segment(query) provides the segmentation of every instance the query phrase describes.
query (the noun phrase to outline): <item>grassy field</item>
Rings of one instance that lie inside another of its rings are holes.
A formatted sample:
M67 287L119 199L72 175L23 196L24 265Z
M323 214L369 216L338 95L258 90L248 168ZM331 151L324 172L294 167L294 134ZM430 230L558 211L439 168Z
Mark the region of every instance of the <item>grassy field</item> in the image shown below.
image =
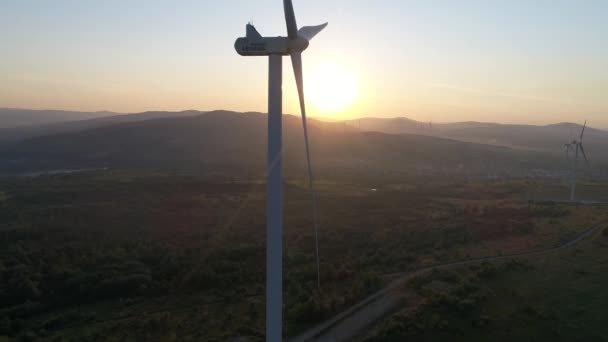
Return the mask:
M363 340L368 341L489 341L608 341L607 313L605 309L608 304L608 294L604 289L608 281L608 230L607 226L591 239L586 240L576 247L556 254L492 264L488 263L452 270L437 271L411 282L403 291L411 292L410 297L415 299L403 304L403 309L381 324Z
M254 341L264 339L265 230L265 186L258 180L205 179L175 172L105 171L0 180L0 334L9 339L72 341L109 340L223 341L245 336ZM585 229L590 221L606 212L601 206L573 206L562 204L530 204L526 199L529 183L521 182L466 181L428 178L385 181L371 180L355 181L323 180L318 183L323 291L316 290L313 231L310 215L309 195L304 180L287 180L285 187L284 268L285 282L285 333L290 336L335 314L382 287L384 274L409 270L431 263L553 246Z
M561 181L549 180L537 180L528 182L528 189L526 196L530 199L540 201L546 200L565 201L570 199L570 182L566 179L562 179ZM585 179L578 179L576 190L576 200L608 202L608 184L605 182L596 181Z

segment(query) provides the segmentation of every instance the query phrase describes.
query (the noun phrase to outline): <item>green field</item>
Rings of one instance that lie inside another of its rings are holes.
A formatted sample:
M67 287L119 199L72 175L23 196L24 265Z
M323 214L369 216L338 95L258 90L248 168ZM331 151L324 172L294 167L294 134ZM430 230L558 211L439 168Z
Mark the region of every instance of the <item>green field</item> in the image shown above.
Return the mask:
M264 332L265 231L265 186L259 180L234 180L202 178L173 172L124 171L0 179L0 336L10 339L72 341L109 340L223 341L241 337L262 341ZM355 181L323 180L318 183L321 237L322 291L316 289L313 230L310 215L310 198L303 180L288 180L285 185L285 282L285 332L289 337L347 308L384 285L385 274L418 268L422 265L477 256L506 254L519 251L557 246L605 214L605 207L530 203L525 199L529 184L520 181L504 182L412 178L399 181ZM527 279L537 273L526 268L508 271L504 277Z
M608 227L596 233L594 238L585 240L575 247L556 254L532 258L527 258L494 264L487 263L458 269L438 271L411 282L403 291L415 293L418 302L404 302L400 311L378 326L365 340L370 341L489 341L608 341L607 317L605 308L608 304L608 294L604 289L608 279Z

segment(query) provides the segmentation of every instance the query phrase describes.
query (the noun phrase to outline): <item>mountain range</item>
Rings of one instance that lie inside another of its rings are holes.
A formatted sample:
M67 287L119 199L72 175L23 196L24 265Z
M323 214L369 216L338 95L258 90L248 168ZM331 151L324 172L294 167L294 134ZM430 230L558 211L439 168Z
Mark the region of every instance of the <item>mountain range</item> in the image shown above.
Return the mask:
M346 122L349 129L355 129L363 131L375 131L393 134L415 134L435 136L463 141L547 152L555 154L564 154L564 144L579 138L583 125L571 123L561 123L541 126L531 125L521 125L475 122L439 123L424 123L405 118L394 118L390 119L376 118L363 118L359 120L351 120ZM606 157L604 152L608 146L608 131L587 127L585 131L584 140L586 147L590 155L602 160Z
M0 128L11 128L33 126L65 122L69 121L84 120L112 116L116 116L117 113L103 111L101 112L81 112L54 110L36 110L9 108L0 108Z
M119 114L111 112L97 112L93 113L83 112L51 111L44 110L42 111L28 110L4 108L0 108L0 144L10 142L20 141L39 136L64 133L73 132L115 124L133 122L169 117L176 117L200 115L205 112L191 110L178 112L156 111L128 114ZM17 120L18 115L24 115L24 118ZM16 125L17 122L29 123Z
M86 120L68 121L24 127L5 128L0 132L5 136L0 147L0 165L4 173L75 168L129 168L133 167L172 168L194 167L208 172L263 175L266 155L266 115L261 113L240 113L224 111L203 112L187 111L183 112L149 112L125 115L111 115ZM486 123L427 124L404 118L385 119L365 118L360 121L332 122L310 120L310 130L315 167L322 176L355 174L449 174L490 176L503 175L519 176L537 173L561 177L567 168L563 146L580 127L571 123L543 126L505 125ZM287 172L303 172L305 159L300 117L284 115L285 166ZM585 141L588 153L599 173L606 161L601 151L608 147L608 132L588 128Z

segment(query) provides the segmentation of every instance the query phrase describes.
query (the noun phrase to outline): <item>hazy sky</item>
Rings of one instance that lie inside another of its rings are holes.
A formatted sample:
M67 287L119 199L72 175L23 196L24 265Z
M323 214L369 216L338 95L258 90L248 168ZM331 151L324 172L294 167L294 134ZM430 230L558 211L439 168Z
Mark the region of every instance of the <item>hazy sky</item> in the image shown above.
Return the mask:
M331 25L312 42L304 57L306 76L329 69L339 66L357 83L359 97L347 110L332 114L312 108L313 114L338 117L377 116L406 116L420 120L445 121L475 120L486 121L540 123L589 119L595 126L608 127L608 1L514 0L416 0L293 0L299 25L313 25L328 21ZM90 111L105 110L128 112L151 110L220 109L266 111L267 60L263 57L247 58L238 56L233 49L234 38L244 35L245 25L251 19L263 35L286 35L281 0L202 0L180 1L142 0L1 0L0 8L0 107L46 108ZM297 113L291 65L285 59L285 112Z

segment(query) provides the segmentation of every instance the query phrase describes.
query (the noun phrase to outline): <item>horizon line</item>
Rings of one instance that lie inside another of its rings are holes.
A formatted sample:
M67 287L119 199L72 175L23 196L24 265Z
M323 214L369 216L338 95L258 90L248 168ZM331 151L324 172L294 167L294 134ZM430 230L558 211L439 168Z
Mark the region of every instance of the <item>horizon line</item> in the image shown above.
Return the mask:
M541 127L564 124L573 124L581 127L584 125L575 122L565 121L544 124L508 123L493 121L462 120L458 121L424 121L413 119L407 116L363 116L346 119L334 119L329 115L308 115L309 117L320 121L329 122L346 122L367 119L394 120L399 119L405 119L425 124L431 123L434 124L447 124L470 123L501 125L512 125L534 126ZM179 113L188 112L199 112L203 114L214 112L229 112L245 114L251 113L255 113L267 115L267 112L253 111L241 111L225 109L203 110L198 109L170 110L149 110L130 112L119 112L107 110L77 110L55 109L48 108L42 109L37 109L18 107L6 107L0 106L0 110L46 111L64 112L79 113L109 113L119 115L126 115L141 114L153 112ZM588 124L588 128L603 130L608 130L608 128L601 128L593 127ZM299 114L283 113L283 115L300 116Z

